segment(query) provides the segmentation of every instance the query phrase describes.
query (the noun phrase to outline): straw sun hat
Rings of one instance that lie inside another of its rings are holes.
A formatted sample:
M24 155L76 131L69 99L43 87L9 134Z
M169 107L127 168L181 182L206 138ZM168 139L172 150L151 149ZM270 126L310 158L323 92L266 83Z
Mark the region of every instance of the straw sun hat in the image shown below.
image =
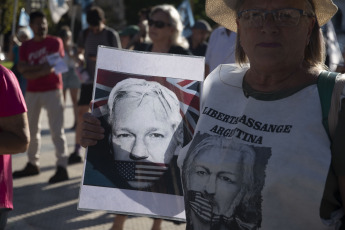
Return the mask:
M206 0L206 14L212 19L219 24L233 31L237 31L236 19L237 15L235 11L235 7L237 0ZM337 7L332 0L312 0L315 8L316 17L319 24L321 26L328 22L333 16L337 11Z

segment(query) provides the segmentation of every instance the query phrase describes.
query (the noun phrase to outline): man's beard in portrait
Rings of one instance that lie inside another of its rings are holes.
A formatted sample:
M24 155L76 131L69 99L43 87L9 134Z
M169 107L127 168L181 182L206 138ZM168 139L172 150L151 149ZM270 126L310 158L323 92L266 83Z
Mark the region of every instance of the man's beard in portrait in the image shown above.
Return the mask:
M202 223L210 225L210 228L215 230L221 228L221 226L225 226L226 229L242 229L246 230L257 229L255 224L248 222L243 221L237 214L236 216L236 212L234 209L234 213L228 215L220 214L215 213L216 202L214 200L213 195L191 190L190 189L187 193L190 208L194 214Z
M159 180L162 176L168 169L169 165L168 164L148 162L128 161L115 161L115 169L118 175L125 181L129 184L129 186L135 189L143 189L148 188L153 186L155 182Z
M188 192L188 198L190 206L193 211L197 217L201 222L206 223L213 225L218 225L219 223L223 223L225 224L230 222L232 218L222 215L214 213L216 208L216 203L214 200L213 195L208 195L210 194L203 193L196 191L191 190L189 191Z

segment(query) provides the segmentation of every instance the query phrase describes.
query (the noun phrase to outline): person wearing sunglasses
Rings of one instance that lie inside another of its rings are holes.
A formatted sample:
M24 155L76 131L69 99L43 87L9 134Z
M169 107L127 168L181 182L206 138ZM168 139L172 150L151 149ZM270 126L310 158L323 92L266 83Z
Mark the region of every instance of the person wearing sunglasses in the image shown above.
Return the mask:
M165 4L153 7L149 16L148 23L149 28L148 33L150 43L141 43L136 46L133 50L141 51L162 53L166 53L186 55L190 55L189 46L188 41L182 36L183 26L180 16L178 12L174 6Z

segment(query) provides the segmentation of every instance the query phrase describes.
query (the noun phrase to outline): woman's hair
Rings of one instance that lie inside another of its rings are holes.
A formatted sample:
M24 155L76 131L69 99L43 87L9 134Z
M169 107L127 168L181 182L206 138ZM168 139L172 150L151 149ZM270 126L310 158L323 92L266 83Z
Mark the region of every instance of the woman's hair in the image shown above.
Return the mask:
M311 67L321 68L323 69L327 68L324 63L325 62L326 52L325 44L322 32L317 20L312 30L309 42L305 49L304 56L304 60L307 65ZM248 58L243 49L240 43L240 36L238 33L237 37L236 44L235 58L237 63L241 65L249 62ZM306 11L310 14L315 15L315 10L314 5L312 0L304 0L306 5ZM238 0L235 9L238 12L245 0Z
M149 96L155 98L159 100L160 104L165 112L167 122L170 122L175 130L182 128L181 124L182 120L182 117L180 113L180 106L179 101L177 97L174 92L160 84L156 82L152 81L147 81L143 79L138 79L128 78L118 83L112 90L109 96L108 103L108 124L113 124L116 118L114 117L116 104L119 101L128 98L132 98L137 99L138 105L139 106L145 97ZM177 138L181 141L182 141L182 138Z
M152 8L150 15L150 17L156 13L160 11L166 14L169 18L171 26L175 29L175 31L172 37L172 44L175 45L180 46L188 50L189 46L188 42L185 37L182 36L183 26L180 15L176 9L173 5L165 4L162 5L159 5Z

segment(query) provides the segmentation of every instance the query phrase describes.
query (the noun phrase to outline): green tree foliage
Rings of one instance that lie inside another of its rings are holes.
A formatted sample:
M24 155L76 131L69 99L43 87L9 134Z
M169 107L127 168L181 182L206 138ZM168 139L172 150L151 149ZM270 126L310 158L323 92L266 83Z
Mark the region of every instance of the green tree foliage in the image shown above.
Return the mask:
M0 34L5 34L11 31L12 27L13 18L14 12L14 0L1 0L0 9ZM18 20L20 13L21 8L25 7L25 0L18 0L17 12L17 16L16 20L18 23Z

